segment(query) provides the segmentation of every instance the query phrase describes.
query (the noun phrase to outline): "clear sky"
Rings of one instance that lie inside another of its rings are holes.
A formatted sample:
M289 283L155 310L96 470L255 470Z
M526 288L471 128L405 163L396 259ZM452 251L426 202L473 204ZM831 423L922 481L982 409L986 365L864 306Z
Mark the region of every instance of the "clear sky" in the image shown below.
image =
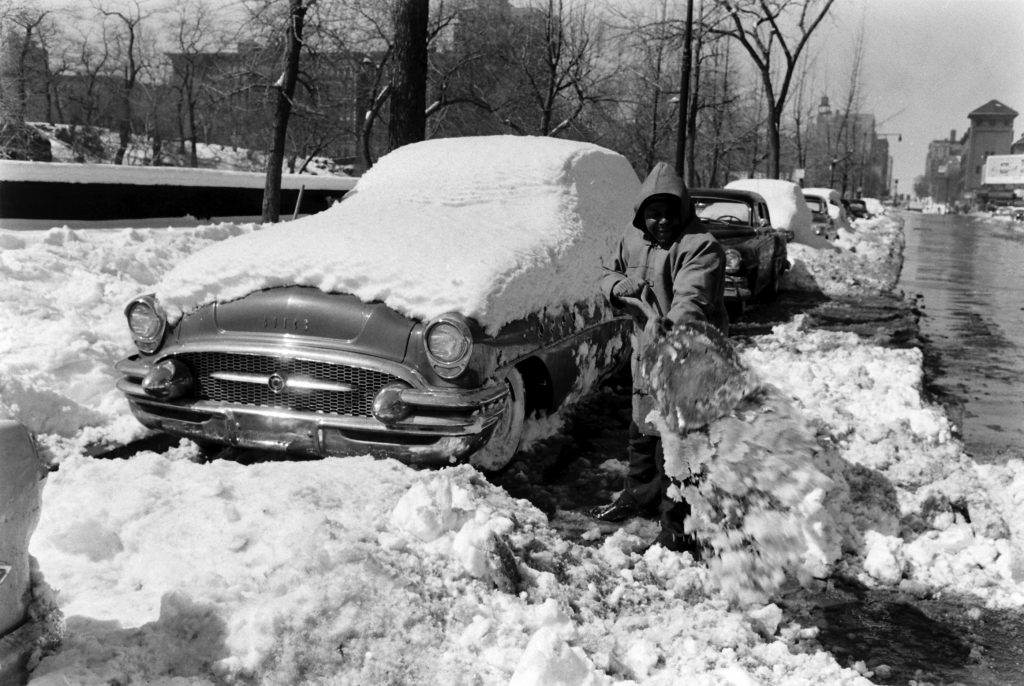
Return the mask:
M900 192L911 192L914 178L923 174L929 141L948 137L953 129L960 138L969 126L968 113L994 99L1021 113L1014 122L1014 141L1020 138L1024 129L1024 0L835 0L833 23L821 27L822 35L816 43L817 63L821 84L835 78L835 83L823 86L834 103L840 102L848 87L852 48L862 17L865 25L865 51L862 82L865 95L864 110L876 115L878 132L902 134L902 142L889 136L894 178L898 180Z

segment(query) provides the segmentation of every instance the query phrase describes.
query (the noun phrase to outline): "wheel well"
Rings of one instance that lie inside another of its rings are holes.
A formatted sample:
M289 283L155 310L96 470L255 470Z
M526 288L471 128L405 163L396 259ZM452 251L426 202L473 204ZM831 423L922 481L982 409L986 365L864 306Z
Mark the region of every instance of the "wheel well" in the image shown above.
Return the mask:
M540 359L533 357L522 361L515 365L523 379L525 394L525 407L528 417L532 412L541 411L550 412L552 405L552 379L546 366Z

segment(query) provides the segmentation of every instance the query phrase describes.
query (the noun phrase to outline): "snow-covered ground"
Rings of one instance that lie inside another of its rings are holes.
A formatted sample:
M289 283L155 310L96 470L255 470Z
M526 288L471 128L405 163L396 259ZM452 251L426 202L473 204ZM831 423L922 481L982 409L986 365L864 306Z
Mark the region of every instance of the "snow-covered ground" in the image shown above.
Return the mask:
M143 435L114 385L113 363L132 348L121 310L129 297L152 290L169 268L201 247L260 230L256 225L222 224L195 228L20 231L0 231L0 319L8 324L0 344L0 416L15 418L37 434L43 454L60 467L46 478L41 521L32 540L38 595L35 609L64 640L55 651L39 650L31 684L516 684L865 684L888 669L880 664L843 666L814 642L815 629L788 620L777 596L738 596L712 566L657 547L641 554L646 541L625 527L591 548L562 536L530 502L514 499L467 466L424 472L365 457L243 466L233 462L194 463L195 448L187 441L164 453L143 452L127 460L95 460L84 455L89 443L126 441ZM879 347L852 334L809 330L799 318L740 346L739 353L759 382L774 385L793 422L809 429L842 486L843 511L830 511L828 533L840 556L826 559L827 572L917 598L957 594L968 618L980 608L1020 609L1024 604L1024 462L978 465L965 454L941 408L923 400L921 351ZM840 239L841 253L790 245L795 265L786 287L843 295L892 289L902 260L901 224L884 217L860 222ZM811 576L786 582L824 589L831 582Z

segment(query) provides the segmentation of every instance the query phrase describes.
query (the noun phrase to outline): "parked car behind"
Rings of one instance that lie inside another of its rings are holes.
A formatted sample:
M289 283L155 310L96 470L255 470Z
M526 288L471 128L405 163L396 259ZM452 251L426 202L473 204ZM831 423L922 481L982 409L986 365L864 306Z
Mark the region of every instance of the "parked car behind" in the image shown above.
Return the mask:
M869 217L879 216L885 214L885 204L877 198L865 197L859 198L864 204L868 213Z
M826 204L830 216L837 231L841 229L848 231L852 230L849 218L841 199L839 192L834 189L828 188L811 187L802 189L805 199L809 196L821 198Z
M639 181L625 157L595 145L544 137L491 136L432 140L400 148L378 161L341 202L316 215L268 227L209 246L169 272L153 293L133 299L124 310L138 351L116 365L134 416L154 430L190 438L209 449L232 446L308 456L379 455L419 465L440 465L468 459L482 468L499 468L509 461L519 446L527 417L557 413L586 394L625 358L631 322L605 305L597 284L631 215Z
M777 296L782 275L789 266L786 244L792 233L773 227L767 202L761 195L753 191L713 188L696 188L690 190L697 214L708 229L725 247L727 260L726 303L731 318L738 318L750 302L769 300Z
M863 200L854 198L855 199L845 199L842 201L847 211L847 215L855 219L865 219L870 217L870 214Z
M829 213L827 201L819 195L804 192L804 197L812 216L812 226L815 234L826 238L833 241L838 235L835 224Z

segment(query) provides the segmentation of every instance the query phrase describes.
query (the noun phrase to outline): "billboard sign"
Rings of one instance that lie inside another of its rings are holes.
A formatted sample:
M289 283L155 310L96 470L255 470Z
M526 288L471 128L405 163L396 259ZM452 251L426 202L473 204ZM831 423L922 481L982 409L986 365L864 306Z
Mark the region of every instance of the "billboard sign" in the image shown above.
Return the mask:
M1024 184L1024 155L1019 154L1015 155L991 155L987 157L984 170L983 184L990 185L996 184L1007 185Z

